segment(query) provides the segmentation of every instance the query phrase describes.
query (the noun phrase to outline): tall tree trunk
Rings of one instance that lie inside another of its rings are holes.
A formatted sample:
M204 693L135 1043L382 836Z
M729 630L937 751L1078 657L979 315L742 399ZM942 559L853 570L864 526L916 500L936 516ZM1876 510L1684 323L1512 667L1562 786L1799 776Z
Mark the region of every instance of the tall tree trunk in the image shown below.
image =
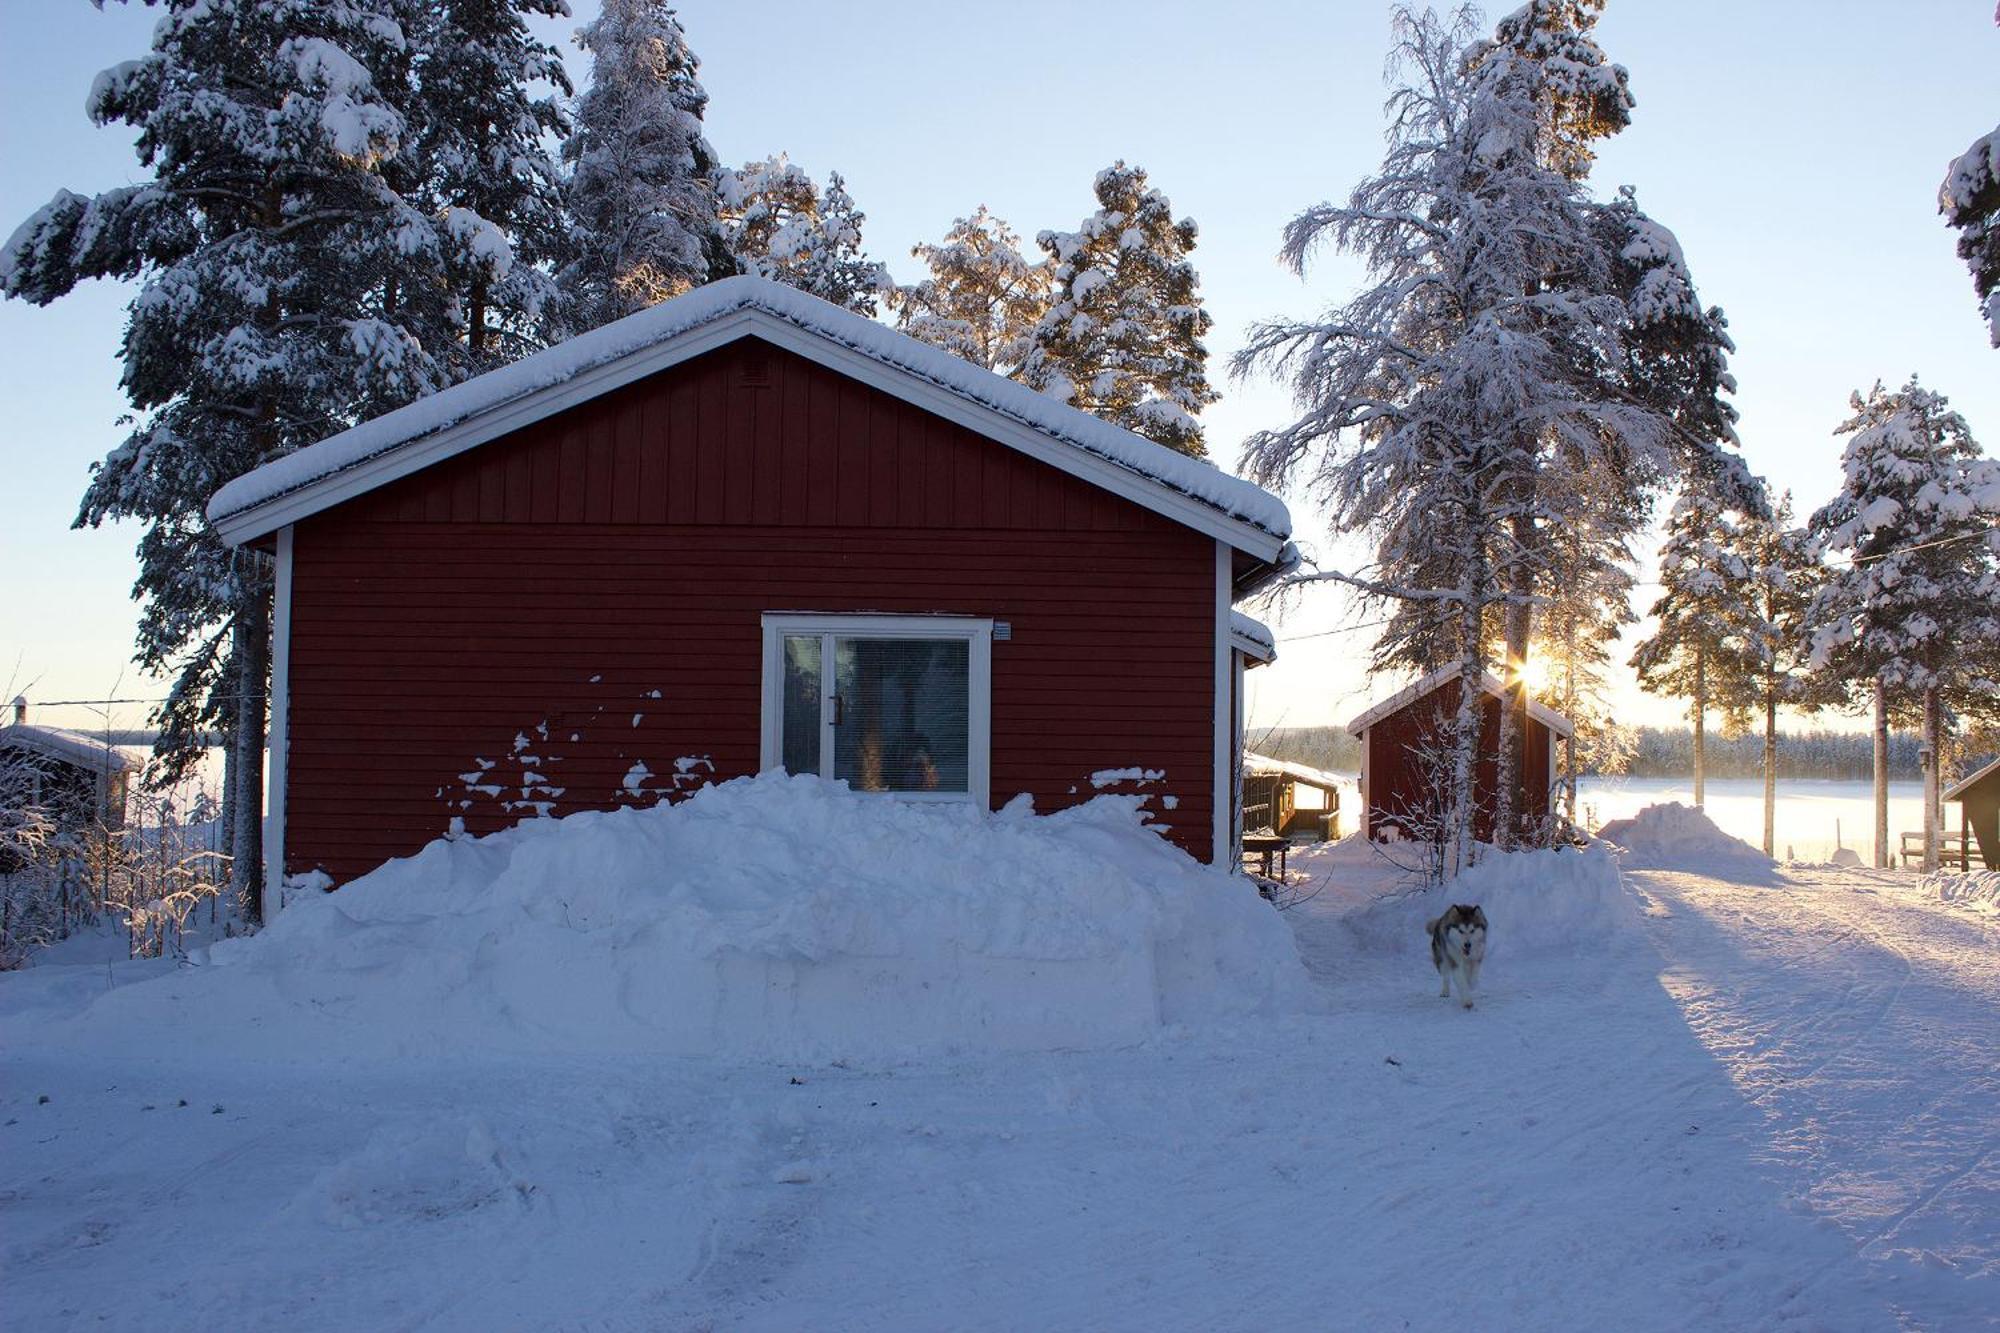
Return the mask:
M1923 871L1928 874L1939 869L1942 814L1940 795L1940 759L1941 706L1938 687L1933 683L1925 688L1922 699L1922 732L1920 749L1923 783L1923 816L1924 820Z
M1502 850L1511 850L1517 845L1521 813L1520 790L1523 770L1522 753L1524 749L1528 653L1532 623L1532 606L1524 601L1510 601L1505 619L1506 657L1499 724L1494 807L1494 843Z
M238 611L234 630L235 656L239 664L236 726L231 747L237 777L233 818L232 889L252 920L262 923L266 916L263 889L263 764L265 740L267 676L270 645L268 586L256 571L245 576L245 601Z
M1889 726L1887 691L1885 682L1878 676L1874 682L1874 742L1873 765L1874 801L1874 864L1876 868L1887 868L1890 863L1888 806Z
M1707 702L1706 661L1702 651L1698 645L1695 650L1695 675L1692 710L1694 775L1693 781L1695 809L1705 808L1705 717Z
M1486 665L1482 640L1483 618L1490 576L1483 543L1474 524L1467 567L1460 589L1460 695L1455 726L1453 761L1451 845L1447 858L1447 879L1469 865L1473 859L1476 803L1476 758L1481 719L1482 683Z
M1765 855L1775 857L1775 825L1777 697L1775 687L1767 683L1765 694L1765 728L1763 754L1764 799L1763 846Z

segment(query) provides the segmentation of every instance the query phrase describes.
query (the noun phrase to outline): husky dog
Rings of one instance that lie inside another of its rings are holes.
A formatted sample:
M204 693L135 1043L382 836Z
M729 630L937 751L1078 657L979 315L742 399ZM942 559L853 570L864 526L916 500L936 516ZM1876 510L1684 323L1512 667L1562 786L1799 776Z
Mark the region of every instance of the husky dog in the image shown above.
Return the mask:
M1449 997L1456 982L1462 1007L1473 1008L1475 991L1486 945L1487 921L1480 906L1457 904L1427 924L1433 961L1441 980L1440 997Z

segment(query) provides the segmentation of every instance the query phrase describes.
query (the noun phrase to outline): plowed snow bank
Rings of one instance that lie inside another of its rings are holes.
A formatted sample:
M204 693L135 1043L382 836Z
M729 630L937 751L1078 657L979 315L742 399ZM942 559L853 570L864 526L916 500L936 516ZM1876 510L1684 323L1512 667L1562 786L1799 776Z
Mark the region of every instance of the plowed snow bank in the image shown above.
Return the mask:
M1168 1023L1195 1023L1300 1004L1305 981L1288 928L1246 885L1198 864L1143 826L1133 799L1109 796L1045 818L1014 808L995 814L854 795L843 784L774 775L711 786L681 804L533 821L485 838L435 842L338 890L291 906L259 937L216 945L204 966L108 994L79 1019L110 1043L138 1010L184 1007L230 1020L226 1040L269 1051L308 1042L358 1054L558 1050L799 1058L898 1055L937 1049L1026 1049L1130 1044Z
M1501 853L1488 850L1484 859L1443 885L1416 892L1391 893L1351 917L1351 928L1371 947L1402 954L1426 954L1429 946L1424 926L1454 903L1481 905L1489 922L1489 957L1518 957L1571 952L1581 945L1599 947L1638 935L1640 922L1637 905L1621 878L1616 859L1599 844L1579 849Z
M1656 867L1685 867L1719 859L1737 861L1768 868L1774 863L1756 848L1722 831L1701 809L1676 802L1648 806L1629 818L1612 821L1599 828L1597 837L1624 850L1629 864Z

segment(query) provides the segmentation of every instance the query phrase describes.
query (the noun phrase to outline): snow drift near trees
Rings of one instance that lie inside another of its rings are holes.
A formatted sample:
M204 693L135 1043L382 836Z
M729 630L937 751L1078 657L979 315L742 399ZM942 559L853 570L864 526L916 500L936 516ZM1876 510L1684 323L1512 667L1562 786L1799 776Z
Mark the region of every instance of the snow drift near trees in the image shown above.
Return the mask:
M440 840L318 899L291 906L261 936L215 945L205 966L110 993L77 1020L93 1031L60 1039L116 1044L140 1012L222 1020L250 1054L316 1049L360 1056L558 1051L791 1058L894 1057L938 1050L1096 1047L1140 1042L1167 1025L1297 1008L1306 984L1289 929L1246 885L1198 864L1144 826L1138 797L1109 796L1042 818L1020 801L998 813L872 798L817 778L772 774L708 787L682 803L530 821L481 839Z
M1629 865L1678 868L1719 859L1744 862L1768 869L1774 863L1754 847L1720 830L1701 809L1676 802L1647 806L1632 817L1609 822L1598 829L1598 838L1623 850Z

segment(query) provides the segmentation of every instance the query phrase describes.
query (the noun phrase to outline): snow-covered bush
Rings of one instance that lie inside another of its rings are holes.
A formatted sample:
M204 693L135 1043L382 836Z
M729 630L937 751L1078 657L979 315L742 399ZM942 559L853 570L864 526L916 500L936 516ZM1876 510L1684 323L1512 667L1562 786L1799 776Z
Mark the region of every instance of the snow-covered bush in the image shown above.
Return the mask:
M439 841L322 897L294 902L258 937L215 945L203 966L106 995L84 1018L92 1040L116 1041L123 1005L214 1016L258 1012L265 1021L234 1038L269 1054L311 1046L358 1054L565 1051L790 1058L893 1057L934 1050L1096 1047L1142 1041L1166 1024L1196 1023L1292 1008L1305 984L1289 929L1245 882L1198 864L1145 826L1135 798L1109 796L1042 818L1018 801L1000 813L886 800L819 779L772 774L708 787L679 803L534 820L486 837Z

